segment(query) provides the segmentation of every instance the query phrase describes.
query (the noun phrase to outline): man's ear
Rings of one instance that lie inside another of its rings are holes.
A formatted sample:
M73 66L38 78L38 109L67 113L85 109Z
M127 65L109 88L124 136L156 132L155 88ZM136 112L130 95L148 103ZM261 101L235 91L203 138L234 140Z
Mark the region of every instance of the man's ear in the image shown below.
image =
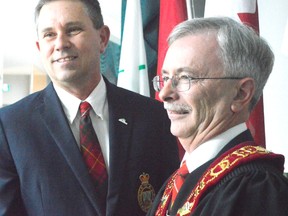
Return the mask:
M110 30L108 26L105 25L101 27L100 32L100 37L101 41L100 44L101 46L100 51L102 54L105 50L108 44L110 36Z
M233 101L231 105L231 110L235 113L236 113L244 109L249 108L249 105L254 95L255 91L255 83L253 78L247 77L242 79L238 82L237 89L237 95L235 96Z

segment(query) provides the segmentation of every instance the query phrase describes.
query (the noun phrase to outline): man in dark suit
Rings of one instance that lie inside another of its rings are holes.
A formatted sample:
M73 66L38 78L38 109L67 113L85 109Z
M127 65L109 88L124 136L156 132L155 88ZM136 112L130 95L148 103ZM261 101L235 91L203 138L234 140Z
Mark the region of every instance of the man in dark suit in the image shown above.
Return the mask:
M100 73L100 54L104 52L108 42L110 33L108 27L104 25L99 4L96 0L40 0L36 10L36 19L38 39L37 44L45 68L52 81L44 90L33 94L9 106L2 108L0 112L0 215L14 216L37 215L101 216L106 215L112 216L145 215L150 206L157 192L165 180L179 165L176 138L169 132L170 123L166 113L160 102L117 87L109 83ZM102 151L108 176L107 182L108 186L106 197L101 199L89 173L81 154L82 149L79 142L79 124L80 114L78 110L81 101L89 102L92 107L90 114Z
M252 29L229 18L219 17L188 20L180 24L173 30L168 39L169 47L162 68L162 76L156 76L153 80L155 90L160 91L159 96L163 101L171 122L171 131L179 140L185 150L185 154L181 166L165 183L156 197L152 207L147 215L159 216L166 215L211 215L232 216L288 215L288 180L283 176L284 164L284 156L272 153L255 143L250 132L245 123L248 119L251 111L261 95L265 84L272 70L274 59L273 53L265 41L258 36Z

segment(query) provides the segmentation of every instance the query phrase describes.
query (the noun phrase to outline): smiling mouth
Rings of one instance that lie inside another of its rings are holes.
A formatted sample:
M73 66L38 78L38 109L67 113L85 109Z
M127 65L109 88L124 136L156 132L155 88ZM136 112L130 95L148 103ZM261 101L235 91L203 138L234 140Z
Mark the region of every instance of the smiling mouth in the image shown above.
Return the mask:
M73 60L77 58L78 57L72 56L68 56L70 57L60 58L58 59L53 61L54 64L54 62L61 63L68 62Z
M190 112L186 110L181 109L183 110L168 110L166 111L170 114L179 114L180 115L187 114Z

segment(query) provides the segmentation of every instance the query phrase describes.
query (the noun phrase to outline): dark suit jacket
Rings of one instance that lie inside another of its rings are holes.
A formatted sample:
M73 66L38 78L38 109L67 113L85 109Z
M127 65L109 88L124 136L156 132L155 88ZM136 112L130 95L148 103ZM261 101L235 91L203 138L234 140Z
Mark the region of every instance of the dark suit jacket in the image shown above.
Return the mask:
M51 216L86 216L103 215L100 203L104 201L98 198L67 120L52 84L49 84L43 91L33 94L10 106L2 108L0 112L0 215L29 215L40 216L44 215ZM138 190L141 186L140 175L144 172L150 175L149 183L154 187L156 193L166 179L179 165L177 146L175 139L170 133L170 123L161 103L151 99L114 86L105 80L107 87L107 94L109 106L110 169L109 176L109 186L107 200L107 215L128 216L145 215L138 203ZM128 124L126 125L118 121L121 118L125 118Z
M265 215L269 216L280 215L288 215L288 181L283 175L276 165L271 161L256 160L255 162L246 164L239 167L230 173L217 185L206 192L200 200L194 212L191 214L196 216L200 215L243 216L260 216ZM217 156L204 164L188 175L176 198L172 208L168 214L172 216L176 215L178 209L182 207L200 178L212 163L225 152L243 142L248 141L253 141L251 133L247 130L236 137L232 140L221 150ZM147 216L154 216L164 192L167 182L166 181L158 193L152 206Z

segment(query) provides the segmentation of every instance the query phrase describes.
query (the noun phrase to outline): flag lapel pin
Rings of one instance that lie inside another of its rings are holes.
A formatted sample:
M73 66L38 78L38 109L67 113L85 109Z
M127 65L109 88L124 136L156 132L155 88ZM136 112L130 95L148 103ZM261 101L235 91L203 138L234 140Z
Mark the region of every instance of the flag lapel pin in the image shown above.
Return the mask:
M128 124L125 118L121 118L119 119L118 120L118 121L126 125L128 125Z

